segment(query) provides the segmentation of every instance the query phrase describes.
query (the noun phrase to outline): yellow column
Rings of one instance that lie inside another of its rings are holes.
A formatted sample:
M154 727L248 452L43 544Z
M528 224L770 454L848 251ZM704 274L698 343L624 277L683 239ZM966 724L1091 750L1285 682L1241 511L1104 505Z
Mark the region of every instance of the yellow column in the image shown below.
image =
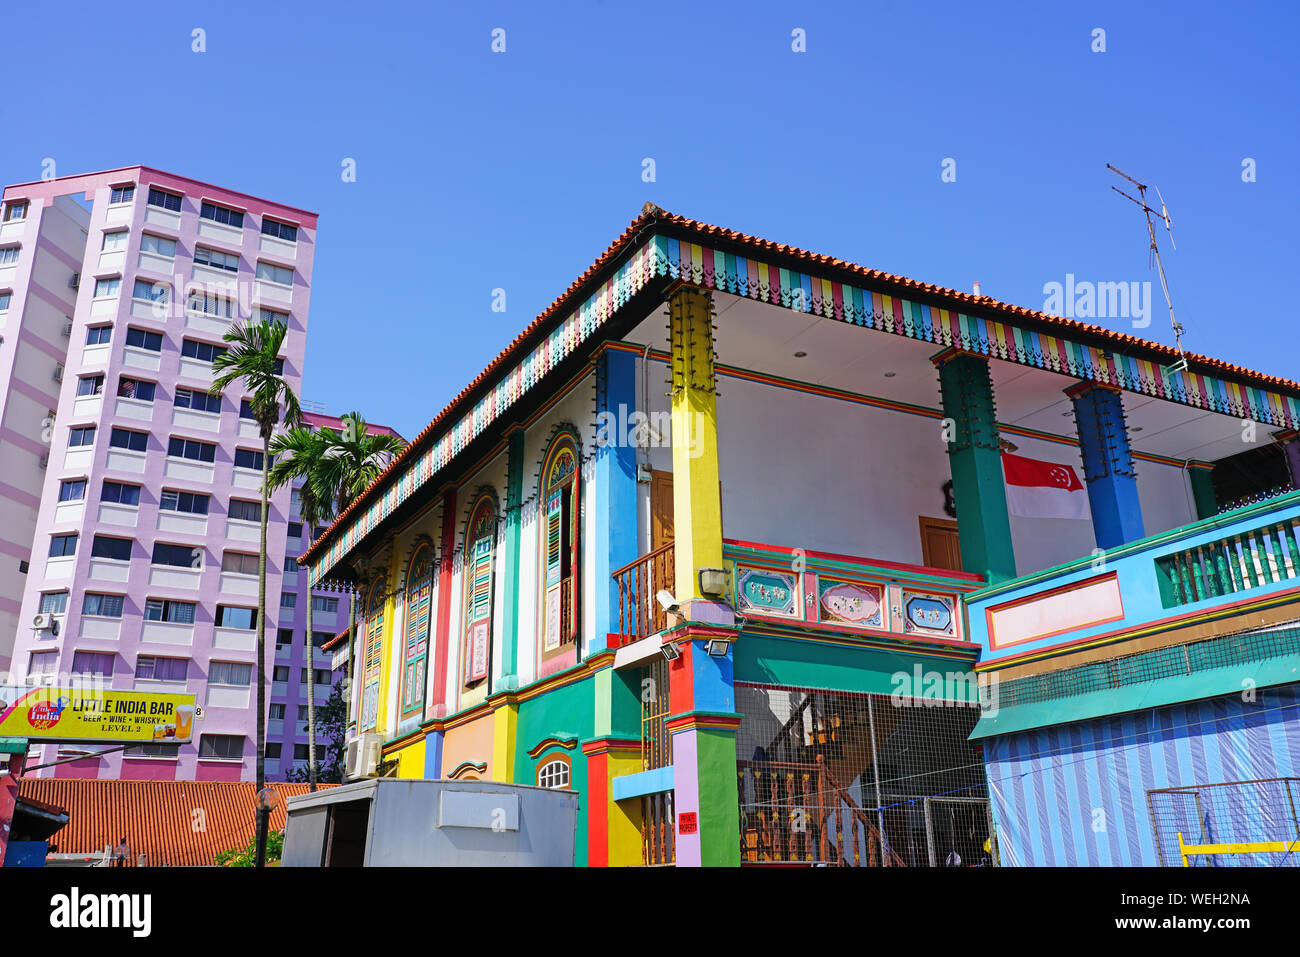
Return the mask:
M504 783L514 783L514 765L517 730L518 708L517 703L505 703L493 710L493 747L489 777L493 780Z
M394 583L397 573L397 549L392 549L389 565L384 574L384 589L386 594L384 610L384 624L381 640L381 659L376 730L384 739L395 733L396 728L387 726L389 681L389 674L393 664L393 656L402 652L403 644L400 639L401 631L396 627L397 597Z
M698 569L722 567L722 536L718 457L712 302L707 291L684 285L670 296L670 341L671 353L670 388L673 442L675 558L675 596L680 604L704 598L699 589Z

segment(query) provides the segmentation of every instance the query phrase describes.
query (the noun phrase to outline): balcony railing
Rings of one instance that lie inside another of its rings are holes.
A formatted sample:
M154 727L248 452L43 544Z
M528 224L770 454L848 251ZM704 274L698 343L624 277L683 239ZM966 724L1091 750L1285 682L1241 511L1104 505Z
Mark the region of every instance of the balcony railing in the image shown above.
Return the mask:
M1300 492L1294 492L1133 542L1097 555L978 591L966 597L972 639L983 645L982 662L1019 658L1049 648L1055 651L1077 643L1091 645L1122 640L1130 633L1150 631L1153 624L1166 630L1205 619L1208 613L1220 623L1212 634L1224 634L1297 616L1274 612L1271 619L1261 621L1251 610L1284 606L1300 588Z
M627 640L635 640L662 631L667 625L666 611L655 598L657 591L666 589L671 592L675 571L675 555L673 542L669 542L611 573L619 588L619 633Z

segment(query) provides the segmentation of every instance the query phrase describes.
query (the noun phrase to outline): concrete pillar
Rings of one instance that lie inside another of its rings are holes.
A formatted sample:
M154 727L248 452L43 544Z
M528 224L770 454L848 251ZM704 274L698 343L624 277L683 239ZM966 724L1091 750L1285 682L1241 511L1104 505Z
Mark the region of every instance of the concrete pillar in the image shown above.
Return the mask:
M595 533L595 621L588 654L598 653L607 647L607 636L617 630L619 617L619 588L610 574L616 569L635 561L639 553L637 511L637 473L636 450L630 440L626 426L630 413L636 410L636 352L608 348L597 360L597 427L595 459L594 511Z
M985 575L991 584L1015 578L1016 570L1006 499L993 391L987 358L949 348L931 358L939 371L942 408L950 436L947 442L962 563L965 570Z
M494 684L494 691L516 690L518 686L519 609L519 587L522 558L520 543L522 517L521 512L524 461L524 430L516 427L508 436L504 553L501 560L501 573L504 577L504 595L501 662L501 674Z
M1096 541L1099 548L1108 549L1145 537L1137 485L1120 390L1091 382L1082 382L1065 391L1073 403Z
M1218 513L1218 506L1212 478L1213 463L1201 462L1189 462L1187 469L1197 520L1212 517Z

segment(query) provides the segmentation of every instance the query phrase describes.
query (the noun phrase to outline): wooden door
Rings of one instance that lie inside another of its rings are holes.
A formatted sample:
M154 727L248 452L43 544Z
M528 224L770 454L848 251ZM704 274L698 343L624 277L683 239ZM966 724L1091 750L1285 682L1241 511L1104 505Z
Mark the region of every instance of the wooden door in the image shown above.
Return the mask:
M673 476L671 472L654 470L651 473L650 500L651 524L652 540L650 549L654 550L674 540Z
M957 522L952 520L926 517L922 516L919 520L924 565L931 567L957 571L962 571Z

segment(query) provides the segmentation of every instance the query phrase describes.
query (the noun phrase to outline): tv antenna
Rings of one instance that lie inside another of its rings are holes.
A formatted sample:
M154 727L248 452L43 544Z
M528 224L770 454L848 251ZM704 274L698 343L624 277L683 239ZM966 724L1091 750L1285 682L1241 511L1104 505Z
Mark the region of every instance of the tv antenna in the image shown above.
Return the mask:
M1157 269L1169 311L1179 358L1169 369L1174 372L1187 370L1188 365L1181 342L1184 329L1175 316L1167 281L1156 239L1153 216L1161 220L1166 228L1172 248L1176 251L1172 233L1172 224L1162 195L1157 187L1153 187L1160 201L1159 212L1146 203L1146 191L1148 187L1107 162L1107 168L1132 183L1137 189L1140 198L1135 198L1112 184L1112 189L1141 208L1145 214L1150 242L1149 269L1153 266Z

